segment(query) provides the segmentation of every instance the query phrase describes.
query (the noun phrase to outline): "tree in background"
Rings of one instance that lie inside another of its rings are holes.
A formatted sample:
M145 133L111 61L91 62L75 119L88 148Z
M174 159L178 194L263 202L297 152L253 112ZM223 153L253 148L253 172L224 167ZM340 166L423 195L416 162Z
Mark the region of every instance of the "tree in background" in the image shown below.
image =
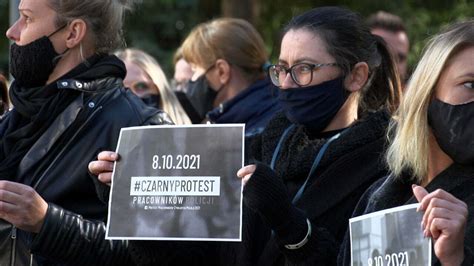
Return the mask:
M172 71L172 56L174 52L191 29L199 23L214 18L222 16L243 18L253 23L263 36L273 60L278 56L279 52L280 31L292 16L314 7L329 5L342 5L367 16L379 10L383 10L398 15L404 19L407 26L411 44L411 49L409 59L409 65L413 67L419 56L427 38L437 32L443 25L473 16L474 12L474 0L406 0L402 1L384 0L342 0L338 1L322 0L139 0L134 13L128 16L125 29L126 40L128 45L143 49L158 59L170 78ZM0 0L0 30L4 33L8 27L8 0ZM8 66L8 40L4 36L0 41L0 69Z

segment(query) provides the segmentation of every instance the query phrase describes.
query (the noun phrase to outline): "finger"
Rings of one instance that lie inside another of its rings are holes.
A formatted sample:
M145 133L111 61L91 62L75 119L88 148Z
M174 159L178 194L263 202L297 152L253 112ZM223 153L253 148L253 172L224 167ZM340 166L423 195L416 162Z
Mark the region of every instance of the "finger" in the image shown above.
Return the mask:
M105 161L115 161L119 159L119 155L117 153L110 151L103 151L98 154L98 160Z
M437 189L436 191L430 193L423 198L421 204L422 204L422 208L424 211L428 205L430 201L434 198L438 198L443 199L449 201L453 203L462 205L467 206L464 202L458 199L451 194L441 189Z
M449 210L451 210L453 208L453 204L443 199L436 198L432 198L428 205L424 210L424 216L423 214L422 224L424 225L425 229L429 228L428 221L429 216L430 216L433 209L434 208Z
M107 173L102 173L98 175L98 177L99 181L105 184L110 186L112 177L112 173L110 172L105 172Z
M18 205L18 201L19 203L22 199L22 196L18 194L5 190L0 189L0 201L3 202L9 203L13 205Z
M457 219L461 219L462 217L461 215L448 209L436 207L435 207L428 210L430 211L425 212L423 219L424 227L424 231L428 231L431 227L433 220L439 218L448 220Z
M0 201L0 218L4 219L10 222L8 217L11 216L11 212L12 213L16 210L16 206L10 203L6 202Z
M414 184L412 186L413 193L416 198L419 201L417 202L421 202L425 196L426 197L428 194L428 193L425 188L422 187ZM420 206L417 210L417 211L421 210Z
M257 165L247 165L242 168L237 172L237 176L240 178L244 178L246 176L255 172L256 166Z
M2 180L1 182L0 180L0 190L4 190L7 191L20 195L24 194L25 192L29 190L30 187L26 185L14 182Z
M105 172L112 172L113 170L114 163L109 161L93 161L91 162L90 162L88 167L90 172L95 175L98 175Z
M442 233L443 231L447 231L452 224L449 220L441 218L435 218L431 224L429 231L430 234L434 240L437 240Z
M452 215L456 215L460 217L467 217L468 214L467 207L459 203L455 203L439 198L432 198L427 208L426 209L424 216L424 224L429 227L429 225L427 222L428 216L429 218L430 213L433 208L437 208L441 209L445 212L448 212L452 214ZM450 217L445 217L448 218Z
M244 186L245 186L247 182L248 182L252 175L253 174L247 174L242 180Z

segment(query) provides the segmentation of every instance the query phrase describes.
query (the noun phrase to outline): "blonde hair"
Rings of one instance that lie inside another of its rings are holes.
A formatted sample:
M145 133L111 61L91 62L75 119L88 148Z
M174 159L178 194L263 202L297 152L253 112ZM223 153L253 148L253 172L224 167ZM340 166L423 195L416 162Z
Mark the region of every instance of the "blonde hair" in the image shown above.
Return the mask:
M230 64L239 67L251 83L264 75L263 66L266 62L268 57L262 37L250 23L242 19L230 18L220 18L204 23L200 24L193 29L183 43L182 48L182 53L185 60L190 63L201 67L207 69L213 65L219 58L225 60Z
M48 0L51 7L57 14L56 21L56 26L61 27L75 19L80 19L84 20L93 35L94 45L96 52L108 53L114 50L124 46L123 33L122 28L124 20L125 11L131 9L135 0Z
M389 129L389 135L394 137L388 149L386 158L391 171L398 177L402 172L407 171L420 183L426 178L428 170L429 138L429 128L427 115L429 104L433 96L437 82L445 67L456 53L467 45L474 45L474 19L453 25L430 40L419 63L410 80L406 93L400 106L390 124Z
M161 107L172 119L177 125L191 124L191 121L182 107L173 91L172 91L168 81L159 63L150 55L138 49L124 49L116 52L116 56L123 60L134 64L141 68L151 79L158 89L161 101Z

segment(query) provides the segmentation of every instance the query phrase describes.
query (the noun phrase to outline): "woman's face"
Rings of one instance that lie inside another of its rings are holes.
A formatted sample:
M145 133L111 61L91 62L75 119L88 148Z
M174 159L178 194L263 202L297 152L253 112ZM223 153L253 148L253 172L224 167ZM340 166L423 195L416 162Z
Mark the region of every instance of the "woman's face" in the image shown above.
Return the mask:
M463 49L450 59L440 77L435 88L435 97L444 102L452 105L456 105L474 101L474 46L470 46Z
M133 93L137 95L138 97L143 98L150 95L158 95L158 89L149 76L144 70L137 65L126 60L124 61L127 71L127 73L124 82L125 87L131 89Z
M48 36L58 29L57 28L54 22L56 16L56 12L50 8L47 2L48 0L21 0L18 8L20 16L18 20L7 30L6 35L10 40L14 41L17 45L22 46L30 43L44 36ZM56 51L62 51L66 49L65 44L62 45L65 47L60 47L55 40L62 37L60 33L52 35L50 39Z
M335 59L327 52L325 42L317 35L305 29L289 30L284 36L281 45L281 49L278 64L289 68L296 64L302 63L317 64L325 64L336 63ZM341 69L336 66L327 66L313 69L313 77L311 82L306 86L316 85L336 78L341 75ZM281 84L281 89L297 88L298 86L291 78L290 74L287 74L285 79Z

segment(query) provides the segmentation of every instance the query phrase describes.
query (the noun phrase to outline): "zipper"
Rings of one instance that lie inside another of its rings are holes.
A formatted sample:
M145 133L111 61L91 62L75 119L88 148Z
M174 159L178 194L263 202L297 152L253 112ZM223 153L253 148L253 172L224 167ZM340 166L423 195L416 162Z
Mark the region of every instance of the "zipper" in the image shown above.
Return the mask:
M70 139L48 167L43 173L36 183L35 183L33 187L36 191L36 189L40 183L44 178L48 172L66 150L66 149L73 141L82 130L90 121L102 108L102 106L99 106L88 118ZM12 232L11 236L12 240L11 262L11 266L15 266L16 253L17 229L14 225L12 228ZM30 265L33 265L33 254L31 254L30 259Z
M17 228L14 226L12 226L11 235L12 242L11 259L11 266L15 266L16 258L16 250L17 232Z
M36 189L40 183L55 164L67 149L67 148L73 141L82 130L88 123L91 119L95 117L95 116L102 108L102 106L99 106L88 118L70 139L63 148L54 159L52 162L43 173L34 185L33 187L36 191Z

